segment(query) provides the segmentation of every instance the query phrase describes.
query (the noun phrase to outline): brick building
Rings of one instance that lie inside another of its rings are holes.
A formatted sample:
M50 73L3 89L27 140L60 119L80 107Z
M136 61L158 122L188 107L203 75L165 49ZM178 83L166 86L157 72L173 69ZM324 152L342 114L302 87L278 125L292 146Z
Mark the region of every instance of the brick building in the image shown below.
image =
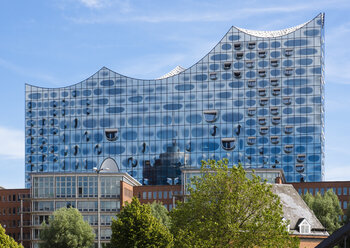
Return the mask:
M8 189L0 188L0 224L5 228L6 232L9 236L13 237L16 242L22 243L25 248L30 247L30 196L29 198L30 190L28 189Z

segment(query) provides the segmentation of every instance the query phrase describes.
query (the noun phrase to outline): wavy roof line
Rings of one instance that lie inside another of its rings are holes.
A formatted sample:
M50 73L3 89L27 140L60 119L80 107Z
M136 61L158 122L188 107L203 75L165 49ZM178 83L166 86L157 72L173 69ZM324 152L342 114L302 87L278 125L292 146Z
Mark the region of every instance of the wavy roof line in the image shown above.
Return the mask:
M240 31L253 36L265 38L270 38L283 36L293 32L301 28L311 21L309 21L302 24L292 27L280 30L272 31L268 31L250 30L237 27L234 27Z

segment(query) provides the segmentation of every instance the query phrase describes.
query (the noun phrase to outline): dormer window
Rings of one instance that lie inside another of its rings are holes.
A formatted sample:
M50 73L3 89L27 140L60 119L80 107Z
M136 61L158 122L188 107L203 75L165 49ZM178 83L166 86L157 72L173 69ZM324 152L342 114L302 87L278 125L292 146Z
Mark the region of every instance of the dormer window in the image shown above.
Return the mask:
M293 126L285 126L284 130L285 134L291 134L293 131Z
M258 92L259 96L264 97L262 96L266 96L266 90L264 89L259 89Z
M247 48L250 49L254 49L256 45L256 43L254 42L248 42Z
M266 135L268 132L269 128L267 127L261 127L260 130L259 134L260 133L262 135Z
M273 107L270 109L270 113L273 115L278 115L279 113L278 108L277 107Z
M300 234L310 234L311 232L311 226L307 220L306 219L302 219L302 220L299 225L298 224Z
M266 125L266 118L260 118L258 119L259 125Z
M217 119L218 113L218 111L216 110L205 110L204 113L204 117L207 123L208 122L213 122Z
M237 50L241 50L241 43L235 43L234 45L234 49Z
M268 103L268 98L261 98L260 101L259 100L261 106L266 106Z
M217 75L214 71L213 73L210 73L210 79L212 80L216 80L217 79Z
M270 139L272 144L278 144L279 142L279 137L277 136L272 136Z
M256 142L256 137L248 137L247 140L247 144L250 145L254 145Z
M225 62L224 65L224 70L229 70L231 67L231 62Z
M258 55L260 58L265 58L266 56L266 51L260 51L259 50Z
M116 141L118 138L118 129L105 129L105 135L108 141Z
M306 155L304 154L298 154L297 157L297 162L302 163L304 163L306 159Z
M292 102L291 98L287 97L285 97L285 99L284 97L282 101L284 105L290 105Z
M241 72L237 71L234 72L234 77L237 78L241 78Z
M288 57L293 55L293 49L286 49L285 52L285 56L287 56Z
M249 68L253 68L254 66L254 62L252 61L246 61L246 67Z
M248 80L247 85L247 86L251 88L254 87L255 87L256 83L256 81L254 80Z
M272 94L273 96L277 96L280 95L281 89L279 88L276 88L272 89Z
M265 77L266 75L266 71L264 70L259 70L258 73L260 77Z
M237 52L236 55L236 59L238 59L238 60L243 58L243 52Z
M291 76L293 72L293 68L287 68L284 70L284 74L287 76Z
M272 67L277 67L279 65L279 61L277 60L271 60L270 63Z
M284 150L285 153L291 153L293 150L293 145L285 145Z
M296 164L295 168L298 173L303 173L304 171L304 165L302 164Z
M277 125L280 124L281 118L279 117L273 117L272 119L272 123L273 125Z
M249 115L247 116L254 116L256 112L256 109L254 108L248 108L247 114Z
M222 143L222 148L225 150L233 150L235 147L235 143L236 139L234 138L222 138L221 145Z
M279 80L277 79L271 79L270 82L271 86L274 86L275 87L279 85Z

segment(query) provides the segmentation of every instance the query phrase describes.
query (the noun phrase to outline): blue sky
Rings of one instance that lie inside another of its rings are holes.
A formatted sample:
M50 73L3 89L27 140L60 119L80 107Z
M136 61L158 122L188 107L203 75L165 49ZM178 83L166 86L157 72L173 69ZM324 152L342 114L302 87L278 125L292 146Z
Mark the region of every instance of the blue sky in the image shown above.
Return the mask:
M244 28L259 30L278 30L301 24L313 18L320 12L325 12L326 60L326 180L350 180L350 27L350 0L269 1L249 0L242 1L230 0L209 1L205 0L197 1L164 1L74 0L2 0L0 4L0 89L0 185L9 188L24 187L24 84L28 83L45 87L56 87L65 86L82 81L104 66L122 74L138 78L156 78L166 73L178 65L189 67L211 50L232 25Z

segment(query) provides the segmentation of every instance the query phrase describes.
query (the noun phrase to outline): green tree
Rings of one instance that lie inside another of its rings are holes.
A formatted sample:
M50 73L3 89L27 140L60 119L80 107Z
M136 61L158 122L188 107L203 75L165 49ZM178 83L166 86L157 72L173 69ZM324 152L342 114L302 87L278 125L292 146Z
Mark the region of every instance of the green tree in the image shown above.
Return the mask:
M211 160L202 163L202 176L193 178L191 182L192 187L189 190L190 196L182 203L178 202L177 207L171 212L172 222L171 230L174 236L175 243L175 247L287 247L298 247L298 239L290 236L287 230L288 223L282 221L283 217L282 206L278 196L274 195L269 184L262 182L260 178L253 175L251 180L247 178L244 170L241 166L228 168L228 160L220 161Z
M152 215L157 218L160 222L168 228L170 228L171 224L171 221L168 210L165 208L161 202L154 201L151 205L150 203L151 211Z
M93 230L88 222L84 221L82 215L77 209L69 207L71 208L61 208L55 211L52 216L50 216L48 224L44 223L42 225L43 228L40 233L40 237L43 242L39 244L41 248L67 248L65 247L74 248L90 248L93 244L95 235Z
M23 248L23 246L15 242L15 241L12 237L8 236L5 232L5 230L0 224L0 247L3 248Z
M339 200L336 194L332 190L328 190L323 196L318 192L315 197L309 193L305 194L303 198L306 203L313 211L316 216L322 224L327 230L330 234L342 226L339 220L339 216L343 214L340 205Z
M134 197L131 203L127 203L121 211L121 212L117 214L117 219L112 221L112 235L110 245L110 247L127 248L137 248L141 247L146 248L169 248L173 247L173 238L167 227L161 223L157 218L152 215L151 205L147 204L141 205L138 199Z

